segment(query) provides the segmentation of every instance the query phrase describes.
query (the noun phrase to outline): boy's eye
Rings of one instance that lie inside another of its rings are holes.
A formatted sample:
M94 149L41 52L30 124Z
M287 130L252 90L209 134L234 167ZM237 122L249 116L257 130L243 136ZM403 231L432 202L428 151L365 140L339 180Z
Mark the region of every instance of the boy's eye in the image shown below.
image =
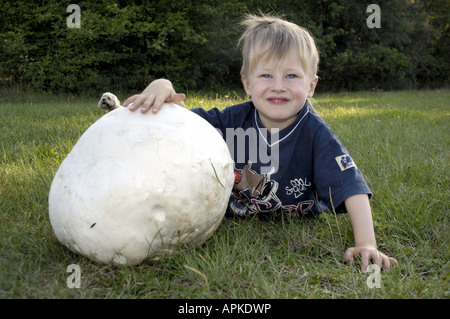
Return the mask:
M287 78L292 79L297 77L297 75L293 74L289 74L287 77Z
M269 74L262 74L261 77L265 78L269 78L272 76Z

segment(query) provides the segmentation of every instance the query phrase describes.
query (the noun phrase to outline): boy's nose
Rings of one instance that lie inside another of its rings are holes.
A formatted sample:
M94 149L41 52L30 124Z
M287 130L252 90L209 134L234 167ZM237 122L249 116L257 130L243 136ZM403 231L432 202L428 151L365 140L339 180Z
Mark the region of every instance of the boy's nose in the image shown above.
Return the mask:
M282 78L274 78L273 83L272 90L275 92L285 91L285 87Z

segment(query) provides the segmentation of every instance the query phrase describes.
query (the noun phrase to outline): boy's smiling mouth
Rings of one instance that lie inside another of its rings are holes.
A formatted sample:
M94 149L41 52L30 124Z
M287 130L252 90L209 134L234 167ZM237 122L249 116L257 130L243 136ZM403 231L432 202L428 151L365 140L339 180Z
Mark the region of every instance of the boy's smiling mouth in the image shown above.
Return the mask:
M289 99L285 97L268 97L267 100L269 103L277 105L285 104L289 102Z

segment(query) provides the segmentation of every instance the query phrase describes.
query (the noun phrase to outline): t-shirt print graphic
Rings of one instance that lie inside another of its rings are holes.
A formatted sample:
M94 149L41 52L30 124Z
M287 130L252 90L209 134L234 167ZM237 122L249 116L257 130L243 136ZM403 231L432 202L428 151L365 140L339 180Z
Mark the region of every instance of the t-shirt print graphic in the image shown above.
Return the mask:
M234 212L240 215L249 215L259 212L269 212L274 211L281 207L281 202L277 196L276 193L278 189L278 182L274 180L270 180L265 174L260 174L250 168L253 163L249 162L240 170L235 168L235 181L232 192L237 200L241 205L234 205Z

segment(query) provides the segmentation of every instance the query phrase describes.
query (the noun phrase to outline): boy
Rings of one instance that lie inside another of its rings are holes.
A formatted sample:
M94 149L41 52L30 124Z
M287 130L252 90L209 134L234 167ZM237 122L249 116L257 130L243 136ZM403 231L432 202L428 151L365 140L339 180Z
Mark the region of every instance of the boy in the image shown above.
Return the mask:
M209 122L221 132L227 142L235 162L235 185L230 198L229 211L239 215L257 214L261 216L286 214L296 216L318 213L326 209L339 213L348 211L355 238L355 246L347 249L343 257L352 263L354 255L360 255L362 264L361 271L366 273L370 260L388 270L396 261L377 250L369 200L371 193L361 173L342 144L323 120L317 114L307 100L313 96L318 79L317 75L319 55L313 39L308 31L294 24L277 17L248 15L244 23L246 30L240 40L242 44L243 58L241 77L246 93L251 97L251 101L228 107L221 111L214 109L208 111L198 108L192 110ZM176 93L170 81L161 79L153 82L140 94L132 96L123 105L133 111L140 107L143 114L151 108L155 114L165 101L184 105L185 95ZM238 143L240 139L249 140L247 144Z

